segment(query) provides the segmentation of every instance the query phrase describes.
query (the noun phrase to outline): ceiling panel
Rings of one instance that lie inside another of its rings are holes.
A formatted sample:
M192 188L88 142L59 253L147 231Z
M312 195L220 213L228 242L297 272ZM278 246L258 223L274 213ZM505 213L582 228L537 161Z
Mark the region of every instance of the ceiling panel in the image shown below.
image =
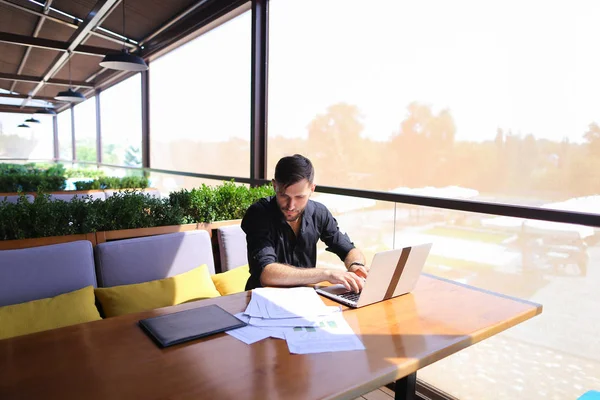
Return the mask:
M9 90L11 90L10 89L12 82L10 81L4 80L0 80L0 89Z
M126 6L125 21L125 36L134 40L139 41L157 29L163 24L181 11L185 9L195 2L194 0L173 0L169 1L151 0L129 0L125 2ZM103 23L102 27L115 32L119 34L123 34L122 5L119 5Z
M79 54L75 54L71 59L71 66L72 80L81 81L86 79L95 72L100 69L99 63L102 59L101 57L91 56ZM58 79L62 79L69 80L69 73L68 62L61 69L53 78Z
M118 43L108 40L102 38L94 35L89 35L87 39L85 40L84 44L86 45L99 47L111 49L120 50L122 47L122 45Z
M52 7L61 11L79 18L84 19L94 7L97 2L94 0L56 0L52 2Z
M23 35L30 35L32 34L38 19L38 17L32 14L4 4L0 2L0 30L6 32Z
M22 94L28 94L34 89L36 84L35 83L17 82L15 89L16 92Z
M4 73L8 73L15 74L17 71L22 58L25 51L26 47L12 44L0 43L0 72Z
M40 77L43 76L50 66L55 59L61 52L57 51L38 48L32 48L29 55L24 68L22 74Z
M37 37L48 39L61 41L65 42L69 40L75 31L75 28L70 27L56 22L48 19L46 19Z

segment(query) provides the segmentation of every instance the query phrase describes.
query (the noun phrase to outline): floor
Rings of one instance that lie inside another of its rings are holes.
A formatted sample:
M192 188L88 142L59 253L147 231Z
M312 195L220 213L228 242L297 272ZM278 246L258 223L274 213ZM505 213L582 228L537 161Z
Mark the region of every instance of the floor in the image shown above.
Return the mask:
M365 394L353 400L387 400L394 399L394 392L386 387L384 386L380 388L371 392Z

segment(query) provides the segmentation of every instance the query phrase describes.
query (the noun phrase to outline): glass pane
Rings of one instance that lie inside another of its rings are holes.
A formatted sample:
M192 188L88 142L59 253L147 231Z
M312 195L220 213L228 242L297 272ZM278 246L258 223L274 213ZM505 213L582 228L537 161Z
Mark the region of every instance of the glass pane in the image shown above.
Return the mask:
M72 147L72 130L71 109L68 109L57 115L58 132L59 148L59 158L63 160L73 160Z
M51 160L54 154L53 147L53 123L52 116L48 115L34 115L18 113L0 113L0 158L18 158L46 160ZM40 122L25 122L25 120L32 118ZM17 127L21 124L25 124L29 127Z
M102 166L98 169L104 172L105 176L119 177L132 176L143 176L144 174L143 170L139 169L135 169L115 167Z
M394 221L394 204L389 202L366 199L322 193L313 193L311 199L325 205L336 219L340 230L348 234L351 240L361 251L369 263L376 252L393 249ZM324 268L345 269L343 262L335 254L324 250L327 246L320 240L317 247L317 267Z
M142 121L141 106L141 75L137 74L103 92L100 96L102 143L102 162L107 164L133 166L137 167L142 165L141 152Z
M246 12L208 32L153 62L150 75L151 149L151 166L155 168L181 171L245 177L249 177L250 153L250 101L251 23L250 12Z
M593 21L600 12L599 2L480 2L472 0L415 2L383 0L370 7L357 0L272 0L269 9L269 172L281 156L300 152L313 160L322 185L383 190L397 190L457 187L472 190L489 201L534 205L600 193L600 84L597 78L599 25ZM539 18L540 6L544 11L544 18Z
M75 119L76 158L79 161L96 162L97 158L96 149L96 97L93 97L75 106L73 110Z
M419 378L461 399L484 399L494 393L493 399L576 399L588 390L598 388L600 383L600 343L597 339L600 323L597 317L600 294L597 290L598 275L593 266L600 263L600 230L583 226L478 214L397 204L395 248L406 239L432 242L433 246L425 268L425 272L470 285L542 304L544 308L540 315L418 371Z
M199 188L203 184L210 186L218 186L223 184L223 181L212 180L171 174L166 174L153 172L149 174L150 187L158 189L163 197L168 197L169 193L185 189L190 190L195 188Z

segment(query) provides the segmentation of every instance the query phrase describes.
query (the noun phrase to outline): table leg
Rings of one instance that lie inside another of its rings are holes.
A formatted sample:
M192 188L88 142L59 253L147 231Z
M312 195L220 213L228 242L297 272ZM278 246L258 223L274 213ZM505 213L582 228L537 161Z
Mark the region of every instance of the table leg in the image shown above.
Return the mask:
M416 400L416 384L417 376L416 372L407 376L396 381L394 386L395 396L395 400Z

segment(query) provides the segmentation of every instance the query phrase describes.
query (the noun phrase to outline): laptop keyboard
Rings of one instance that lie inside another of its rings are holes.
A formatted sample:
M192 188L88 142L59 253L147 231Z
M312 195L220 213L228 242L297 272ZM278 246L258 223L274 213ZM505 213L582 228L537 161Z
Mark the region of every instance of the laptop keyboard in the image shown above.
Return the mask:
M360 296L360 293L350 292L345 292L347 293L340 294L339 297L341 297L345 299L353 302L357 302Z

